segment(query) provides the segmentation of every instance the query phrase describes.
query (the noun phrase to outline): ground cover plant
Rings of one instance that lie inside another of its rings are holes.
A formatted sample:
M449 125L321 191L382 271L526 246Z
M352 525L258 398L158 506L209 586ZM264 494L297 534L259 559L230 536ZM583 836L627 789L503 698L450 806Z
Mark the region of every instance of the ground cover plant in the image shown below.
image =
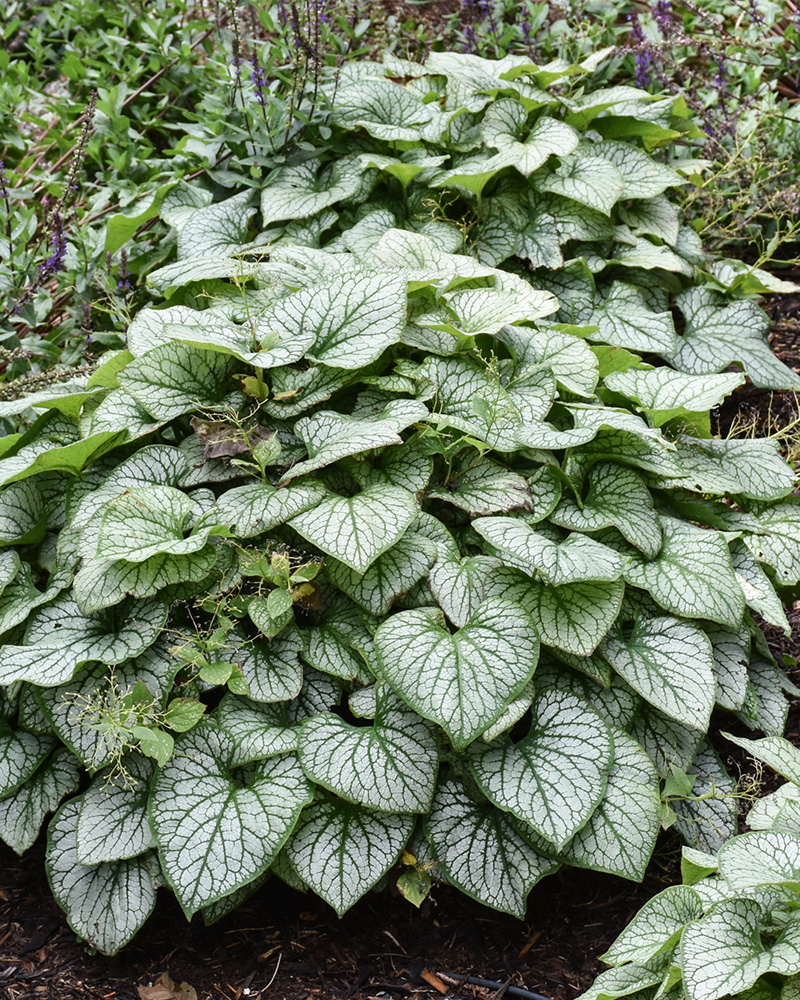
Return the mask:
M0 835L19 852L31 845L49 811L47 875L73 929L102 953L116 952L150 914L158 886L171 887L185 913L217 920L272 875L318 894L341 913L388 875L417 903L439 878L492 907L521 915L531 886L564 863L641 879L661 825L675 825L694 847L715 852L738 828L734 784L706 736L715 704L771 736L782 733L791 685L768 651L752 612L788 631L780 598L800 581L794 473L771 440L712 438L708 412L745 380L770 389L797 388L798 377L768 351L765 315L751 296L776 284L765 272L724 261L711 264L668 196L686 181L657 151L692 129L684 103L621 85L583 93L579 84L603 57L539 67L523 56L496 61L432 52L425 66L395 57L350 63L321 83L332 110L270 174L221 199L203 186L178 181L157 207L177 255L147 274L153 304L135 311L125 345L71 380L1 404L0 414L20 424L1 441L3 776Z
M685 995L691 1000L714 1000L727 995L767 998L792 995L800 968L798 902L800 834L800 752L787 740L777 736L754 740L728 737L789 780L756 802L749 811L746 820L752 831L732 838L713 854L684 847L682 867L683 885L669 887L648 901L602 958L614 967L601 975L583 998L641 995Z

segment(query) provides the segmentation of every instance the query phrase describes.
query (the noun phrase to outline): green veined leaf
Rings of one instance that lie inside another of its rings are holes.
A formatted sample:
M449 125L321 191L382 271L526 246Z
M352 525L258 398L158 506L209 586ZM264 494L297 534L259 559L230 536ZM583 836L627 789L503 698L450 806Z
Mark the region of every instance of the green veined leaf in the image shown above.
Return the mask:
M561 164L554 173L536 179L538 189L565 197L609 216L613 206L623 195L625 184L623 176L613 163L598 158L586 157L577 152L562 159Z
M518 369L523 371L537 368L549 368L561 385L571 392L587 397L594 395L598 379L598 362L591 350L585 342L568 333L563 333L556 329L534 330L528 327L504 329L499 336L517 355Z
M292 752L297 749L299 728L290 726L285 703L255 703L248 698L244 698L229 693L223 699L216 712L216 720L223 730L229 734L233 741L232 763L236 765Z
M737 373L724 373L716 375L692 375L662 367L652 369L633 369L608 375L605 380L605 386L624 395L638 403L643 410L656 413L677 410L704 411L718 406L727 395L744 382L744 377Z
M414 142L420 139L422 131L432 121L439 105L425 104L409 90L393 81L382 79L370 79L343 86L337 95L333 115L335 123L351 130L362 128L370 135L378 139L395 142L401 140Z
M272 320L286 340L293 343L297 335L303 338L308 330L313 333L315 339L306 352L306 357L329 366L350 370L362 367L374 360L387 348L398 341L404 330L406 318L406 283L403 276L368 273L342 277L330 283L311 286L279 301L273 309Z
M688 770L695 758L703 733L666 716L648 703L642 703L629 727L629 732L644 748L655 765L660 777L666 777L675 769Z
M73 595L78 607L83 614L90 614L121 602L129 595L139 598L151 597L164 588L181 584L202 583L218 565L220 577L225 566L230 566L230 561L218 558L226 551L218 548L206 548L205 550L184 555L157 554L141 562L127 562L123 560L86 560L74 578Z
M781 600L778 595L772 582L753 553L743 540L737 538L729 545L736 577L744 593L747 605L762 616L765 620L783 630L788 637L792 632Z
M601 643L600 651L613 668L647 701L672 718L703 731L707 730L716 692L711 643L702 630L691 624L668 616L635 622L631 634L624 639L621 633L610 632Z
M76 833L80 803L72 799L63 805L51 822L48 831L46 866L48 878L54 897L66 913L69 924L76 933L103 954L114 955L129 941L150 915L155 905L155 883L158 873L158 866L154 853L127 860L88 866L80 864L77 858Z
M737 892L761 885L781 885L796 890L800 883L800 840L788 834L771 831L758 831L737 836L721 847L718 857L720 873L732 891Z
M676 799L671 804L677 816L675 825L688 844L711 853L715 852L738 831L738 814L737 803L734 797L735 786L722 763L718 754L708 741L702 741L692 766L686 771L690 776L695 775L691 796L686 799Z
M232 386L229 377L235 366L235 360L226 355L176 342L171 342L155 348L129 364L119 376L122 387L149 413L157 420L167 421L202 407L212 408L217 405Z
M77 790L79 783L79 761L68 749L60 748L39 767L16 792L0 800L0 838L19 855L23 854L35 843L46 815L57 808L64 796Z
M626 582L649 592L652 598L664 608L678 615L693 618L706 618L721 624L738 626L744 611L744 595L734 573L729 551L723 536L719 533L698 529L689 524L672 519L662 518L664 536L661 551L655 559L648 562L635 558L623 571Z
M225 659L235 663L240 669L250 697L255 701L268 703L287 701L298 697L303 681L303 671L299 659L304 642L295 627L283 629L280 634L272 638L249 639L238 629L229 635L230 648L224 650Z
M452 636L422 609L401 612L385 620L375 634L375 649L379 674L412 709L443 727L456 749L461 749L488 728L530 679L538 659L538 643L528 614L518 605L505 599L491 598L483 603L464 627Z
M763 762L796 785L800 786L800 751L785 738L774 736L763 738L755 741L723 732L727 739L746 750L750 755Z
M282 478L281 486L293 479L329 465L343 458L381 447L402 444L399 432L414 423L428 417L428 408L421 401L404 399L391 401L375 419L360 419L340 414L334 411L316 411L312 416L300 419L295 426L295 432L306 444L309 456L307 460L294 465Z
M330 497L322 501L313 509L294 517L290 526L312 544L358 572L363 574L380 555L396 543L419 513L415 495L399 487L378 485L367 489L353 497Z
M750 652L750 635L745 625L738 629L707 623L703 628L712 644L714 663L714 673L716 684L716 703L721 707L734 711L741 709L747 695L748 667Z
M90 617L81 615L71 596L62 596L47 606L37 609L30 618L25 636L25 645L7 645L0 649L0 679L4 684L17 680L26 680L44 687L56 686L70 679L79 665L91 660L114 664L137 656L155 641L166 620L166 606L157 600L127 602L118 609L102 611Z
M488 443L498 450L510 451L517 448L528 425L539 422L549 411L555 393L555 380L550 370L525 372L506 389L498 378L468 358L429 358L422 369L423 373L437 387L435 415L443 415L438 419Z
M291 757L277 757L257 764L241 784L231 772L234 744L228 735L207 723L192 730L178 742L176 755L160 771L153 786L150 802L150 821L156 836L165 873L187 916L255 879L267 868L294 828L302 809L311 799L311 790L297 762Z
M429 572L429 583L433 594L442 609L452 623L459 627L463 627L477 611L485 596L486 582L491 572L502 565L498 559L481 555L464 557L460 559L448 554L440 556Z
M361 173L357 165L351 161L344 160L324 169L318 174L316 161L284 166L273 180L262 189L261 208L263 226L268 227L277 221L308 218L318 212L354 195L361 186Z
M151 832L147 814L147 804L151 780L155 770L153 762L134 753L122 761L123 773L115 775L99 774L81 797L76 833L78 862L83 865L92 865L135 857L156 846Z
M623 177L624 186L623 195L624 199L648 199L657 197L670 187L678 187L687 183L681 175L642 150L630 142L606 140L586 148L591 158L602 158L616 166Z
M0 735L0 796L4 797L11 794L28 781L48 755L54 745L52 737L45 735L40 735L20 730L15 731L4 725Z
M499 808L510 812L560 849L585 825L602 798L613 759L613 740L610 730L597 713L581 700L565 692L550 689L536 698L533 705L531 727L527 735L518 743L486 750L471 761L471 767L483 791Z
M0 494L0 544L20 541L30 535L39 526L43 532L45 520L56 507L63 494L64 479L59 473L51 473L20 481L5 488Z
M578 134L570 125L556 119L547 117L541 118L533 126L524 141L518 141L514 133L495 128L489 135L488 122L494 115L500 104L507 102L499 101L490 106L483 121L482 130L487 143L499 151L490 162L496 170L504 166L512 166L527 178L548 160L551 155L556 155L562 158L568 157L578 145Z
M668 485L698 492L728 495L741 495L765 501L779 500L794 490L795 475L792 469L781 457L778 442L770 439L742 440L704 440L682 436L677 443L677 456L685 474Z
M615 247L612 262L632 268L641 268L647 270L661 269L691 277L693 273L692 265L683 257L664 245L657 245L644 237L634 237L634 244L617 243Z
M768 318L762 309L751 301L739 300L727 304L724 297L708 288L695 287L686 290L675 300L686 320L686 327L676 352L663 354L677 369L693 374L707 374L721 371L732 363L738 363L757 386L781 389L800 389L800 378L773 355L767 343Z
M756 516L758 533L745 533L744 539L747 546L759 562L766 564L774 569L776 582L780 585L790 585L800 581L800 504L792 498L768 507Z
M615 581L622 575L624 560L618 553L585 535L573 534L561 542L556 542L528 525L523 518L499 517L482 517L474 520L472 526L497 549L505 563L530 575L537 575L546 583L555 586L583 581Z
M637 200L631 204L619 206L619 216L622 222L630 228L633 234L638 236L651 235L655 236L671 246L675 246L679 238L680 222L680 214L678 208L666 196L658 195L651 198Z
M322 714L303 723L299 744L299 759L308 777L347 801L372 809L408 813L429 811L433 796L438 766L438 750L436 737L431 726L397 702L393 696L383 695L378 702L378 711L372 727L351 726L334 714Z
M170 486L148 486L130 489L109 502L104 509L97 534L97 546L90 556L105 559L122 559L129 562L142 562L159 553L186 555L197 552L205 546L216 525L213 519L204 526L199 523L204 510L188 495Z
M277 489L268 482L249 483L226 491L218 499L215 508L215 516L219 523L227 525L236 537L245 538L261 534L289 520L298 514L315 507L330 494L322 484L312 479L301 483Z
M335 560L329 559L326 564L327 573L332 583L368 611L378 616L386 616L395 598L405 593L427 573L437 559L437 548L434 543L414 532L412 527L392 548L385 552L362 574Z
M658 555L662 539L660 521L649 492L641 478L634 470L613 463L601 462L592 468L589 492L581 507L570 495L564 496L551 518L553 522L566 528L582 532L597 531L609 527L617 527L624 537L651 559Z
M178 260L187 259L204 254L235 254L246 238L249 221L256 211L253 201L253 192L249 189L210 205L199 207L187 217L184 223L178 226Z
M602 800L587 823L565 847L563 853L564 860L579 866L612 873L638 881L643 880L659 831L659 809L660 801L658 776L650 759L638 743L620 729L613 726L614 758Z
M635 963L631 963L607 970L599 975L591 987L579 996L578 1000L616 1000L616 998L639 994L648 988L658 986L664 978L664 971L662 967L654 969L643 967Z
M762 974L770 970L770 955L761 942L760 931L763 926L763 911L756 899L725 899L710 908L705 916L685 929L682 941L682 968L687 991L694 1000L716 1000L720 997L739 994L750 988Z
M442 487L429 490L426 497L447 501L474 516L484 515L516 509L532 509L532 500L528 483L522 476L494 462L484 459L472 464L467 464L462 473L456 465L454 476Z
M603 961L609 964L618 965L627 962L642 964L673 947L677 943L684 927L703 916L703 905L698 893L688 885L672 885L647 901L602 957Z
M531 615L537 632L543 643L579 656L588 656L592 654L615 620L620 610L625 585L620 581L605 583L598 582L572 583L554 587L527 578L517 571L503 568L494 572L487 582L486 595L505 596L520 603Z
M396 862L413 829L415 816L372 811L329 797L315 801L304 813L286 848L286 857L301 879L341 915L369 890Z
M356 605L343 594L334 591L326 602L325 610L314 627L300 631L303 644L303 658L316 669L342 680L360 679L364 684L373 679L365 661L369 660L373 645L372 632L374 627Z
M183 477L189 473L189 463L185 454L177 448L165 445L149 445L138 450L129 458L122 462L98 485L86 492L83 479L71 482L67 492L67 514L70 524L75 527L85 527L101 513L106 504L129 489L155 485L178 486Z
M426 821L426 830L439 865L447 880L473 898L496 909L522 918L525 912L526 900L531 888L542 878L558 869L559 863L537 853L515 829L509 816L491 806L480 806L471 799L462 785L452 779L440 785L430 814Z

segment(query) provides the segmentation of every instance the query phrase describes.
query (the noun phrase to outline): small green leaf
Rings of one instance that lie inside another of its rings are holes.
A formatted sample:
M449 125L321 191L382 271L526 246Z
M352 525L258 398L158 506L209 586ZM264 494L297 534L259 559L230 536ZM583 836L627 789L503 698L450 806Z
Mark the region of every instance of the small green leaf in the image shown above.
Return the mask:
M174 740L172 736L161 729L143 726L133 726L130 731L133 738L137 740L139 748L144 755L155 760L161 768L172 758L174 750Z
M177 698L170 701L167 707L164 719L167 726L173 731L182 733L191 729L198 723L205 712L206 706L200 702L190 698Z

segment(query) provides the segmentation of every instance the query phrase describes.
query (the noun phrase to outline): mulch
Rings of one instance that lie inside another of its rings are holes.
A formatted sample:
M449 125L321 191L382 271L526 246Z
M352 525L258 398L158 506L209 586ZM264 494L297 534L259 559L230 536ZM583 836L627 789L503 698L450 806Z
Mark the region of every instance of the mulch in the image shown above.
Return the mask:
M546 879L532 890L526 921L489 910L445 886L437 886L418 912L392 889L366 896L340 920L325 902L299 894L273 878L237 911L208 928L198 916L188 923L172 897L164 893L151 920L119 955L109 958L91 953L77 940L51 896L44 875L42 843L21 860L6 848L0 851L0 994L6 1000L139 1000L138 987L147 988L166 970L176 982L184 981L195 989L199 1000L268 996L272 1000L327 1000L333 998L437 997L439 993L429 980L449 972L498 982L493 991L469 985L453 989L452 998L488 998L506 984L560 1000L570 1000L589 985L603 966L597 959L647 898L674 880L680 847L677 837L667 835L658 849L651 874L642 886L590 871L566 870Z

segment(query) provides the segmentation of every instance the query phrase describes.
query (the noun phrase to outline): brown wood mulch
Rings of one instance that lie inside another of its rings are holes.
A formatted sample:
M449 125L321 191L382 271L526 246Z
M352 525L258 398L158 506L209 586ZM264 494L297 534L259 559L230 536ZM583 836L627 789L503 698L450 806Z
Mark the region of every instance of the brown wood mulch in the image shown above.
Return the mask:
M555 1000L571 1000L604 967L596 959L647 898L672 880L680 846L676 837L667 837L657 853L652 875L643 886L588 871L568 870L543 880L531 894L526 922L487 909L440 885L418 911L391 890L366 897L340 920L324 902L293 892L274 878L236 912L207 928L198 916L188 923L172 897L164 893L152 918L121 954L112 958L90 954L77 940L51 896L44 876L42 843L21 860L6 849L0 850L0 996L5 1000L136 1000L159 997L150 988L164 972L193 988L200 1000L268 997L272 1000L312 1000L438 996L435 980L448 972L498 981L494 991L470 985L452 990L450 997L488 998L505 984L545 994Z

